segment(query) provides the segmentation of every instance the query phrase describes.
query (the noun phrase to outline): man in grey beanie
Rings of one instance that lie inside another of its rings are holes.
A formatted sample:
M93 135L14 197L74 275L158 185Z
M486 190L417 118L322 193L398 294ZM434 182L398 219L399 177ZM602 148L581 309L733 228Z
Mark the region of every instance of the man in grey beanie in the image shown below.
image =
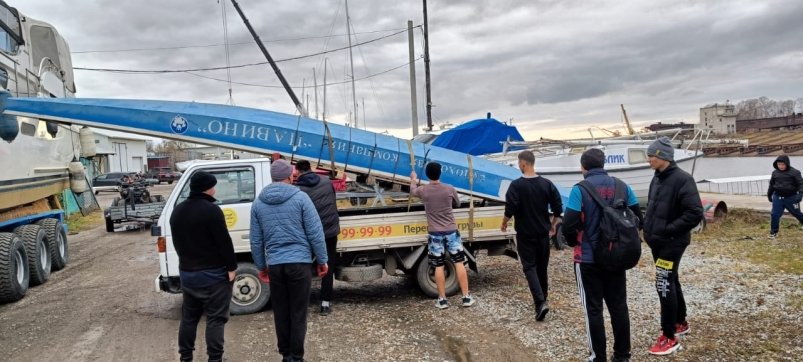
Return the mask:
M644 225L644 238L651 249L656 269L656 289L660 299L662 333L648 352L655 355L664 355L672 353L680 348L678 335L687 334L690 329L686 319L686 304L678 277L678 271L681 258L691 239L690 231L699 224L703 216L703 209L694 178L678 167L674 160L674 148L668 137L661 137L648 147L648 160L655 173L649 188L648 203Z
M250 239L252 258L259 272L259 277L262 282L269 285L274 313L274 321L279 351L285 361L303 361L304 353L304 343L307 325L307 310L311 285L313 254L317 260L317 273L321 278L328 273L328 259L322 224L315 207L309 196L291 184L291 179L293 167L285 160L280 159L273 162L270 169L273 182L264 188L252 206L250 226Z

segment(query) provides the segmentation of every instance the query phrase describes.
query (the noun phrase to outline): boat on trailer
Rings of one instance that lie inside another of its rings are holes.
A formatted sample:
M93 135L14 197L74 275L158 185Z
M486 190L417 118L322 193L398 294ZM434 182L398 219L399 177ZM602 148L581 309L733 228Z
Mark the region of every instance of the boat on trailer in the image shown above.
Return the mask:
M79 130L74 127L45 121L34 116L4 117L0 125L0 170L0 210L6 209L25 204L59 193L69 187L68 164L79 154L80 146ZM75 96L75 88L69 48L66 42L52 25L23 15L4 2L0 0L0 28L4 33L5 41L0 42L0 86L14 97L50 97L69 98Z

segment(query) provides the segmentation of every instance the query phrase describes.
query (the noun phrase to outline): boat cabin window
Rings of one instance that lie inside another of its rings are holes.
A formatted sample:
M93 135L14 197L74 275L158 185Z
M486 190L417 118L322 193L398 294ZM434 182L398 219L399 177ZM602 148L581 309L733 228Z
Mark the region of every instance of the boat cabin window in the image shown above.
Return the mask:
M3 2L0 6L0 50L7 53L16 53L20 44L23 43L20 28L20 24L18 14L15 9L7 7Z
M217 178L216 191L214 198L218 200L217 204L222 205L244 203L252 202L255 198L256 194L255 172L250 166L245 168L210 170L206 170ZM177 200L176 204L188 199L190 191L189 187L190 183L185 183Z
M629 149L628 151L629 161L630 165L635 164L646 163L647 159L645 150L641 149Z
M35 136L37 128L35 124L31 123L28 121L21 121L20 124L20 132L24 135L31 136Z
M40 26L30 26L30 33L33 61L34 65L38 66L43 58L48 57L60 70L61 67L57 43L56 33L51 28Z

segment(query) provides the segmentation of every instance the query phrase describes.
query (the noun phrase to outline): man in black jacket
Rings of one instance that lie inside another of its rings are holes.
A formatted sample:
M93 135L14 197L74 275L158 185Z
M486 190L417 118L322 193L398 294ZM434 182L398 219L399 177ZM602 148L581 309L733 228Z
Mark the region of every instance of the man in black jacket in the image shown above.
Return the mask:
M553 183L549 180L536 174L534 166L535 162L534 154L530 151L522 151L518 156L518 165L524 176L511 182L505 197L505 209L501 229L504 233L507 229L508 223L511 218L515 218L516 244L519 258L535 304L536 321L543 321L549 310L548 301L548 277L547 272L550 254L549 238L555 234L556 225L560 222L563 209L561 195Z
M234 281L237 264L233 246L222 210L214 202L215 186L217 182L215 176L207 172L200 171L191 176L189 197L175 208L170 220L174 246L179 258L179 271L183 295L182 318L179 329L178 343L181 361L192 361L197 325L205 311L207 315L206 339L209 361L221 361L224 350L224 328L229 316L229 306L232 295L232 282Z
M785 155L780 155L773 163L774 170L770 179L768 193L767 192L768 199L772 204L770 238L776 238L779 230L779 225L780 219L786 209L799 221L803 230L803 214L800 209L800 203L803 196L803 178L800 171L791 166L789 157Z
M677 336L688 333L689 327L686 318L686 305L678 277L679 265L682 256L691 239L690 231L702 221L703 209L694 178L678 167L674 161L674 146L667 137L661 137L648 147L648 160L655 173L649 188L648 204L644 224L644 237L651 249L656 267L656 288L660 301L662 334L648 352L655 355L666 355L678 350L680 346Z
M324 233L329 265L333 265L322 279L321 284L321 300L320 315L327 315L331 313L331 307L330 303L332 299L334 274L333 275L336 264L337 250L336 252L338 237L340 233L339 218L336 202L336 196L334 187L328 177L323 177L311 171L311 164L307 161L303 160L296 163L296 168L299 174L296 184L300 189L308 195L314 204L324 229Z

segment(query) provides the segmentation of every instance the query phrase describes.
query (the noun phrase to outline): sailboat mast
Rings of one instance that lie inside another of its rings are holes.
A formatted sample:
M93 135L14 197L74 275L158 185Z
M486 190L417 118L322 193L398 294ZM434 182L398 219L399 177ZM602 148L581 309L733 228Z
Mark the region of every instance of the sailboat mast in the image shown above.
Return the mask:
M352 90L354 122L354 126L357 127L358 126L357 117L357 103L355 85L355 78L353 60L353 53L352 48L351 35L350 18L348 8L348 0L345 0L345 6L346 20L348 41L349 55L351 75L351 82Z
M326 105L327 75L327 68L328 68L327 64L328 58L325 58L324 61L323 85L323 94L322 115L322 120L326 122Z
M298 111L302 116L307 117L308 115L303 105L296 95L283 75L273 59L268 52L265 46L253 28L242 10L236 0L231 0L232 3L263 54L266 58L285 89L291 98Z
M429 52L428 31L427 0L423 0L423 5L424 25L423 29L424 45L425 80L426 98L427 131L432 131L433 127L431 110L432 106L431 97L430 62Z

